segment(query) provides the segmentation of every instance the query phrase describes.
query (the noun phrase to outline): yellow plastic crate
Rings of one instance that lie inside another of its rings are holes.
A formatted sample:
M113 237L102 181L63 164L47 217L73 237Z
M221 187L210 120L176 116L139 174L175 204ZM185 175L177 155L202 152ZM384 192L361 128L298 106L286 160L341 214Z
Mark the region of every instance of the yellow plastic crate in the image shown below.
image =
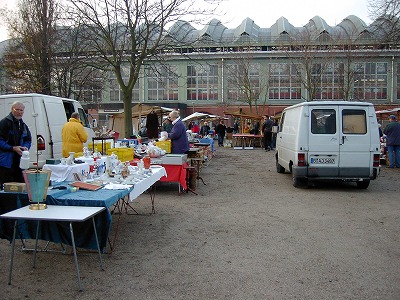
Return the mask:
M118 160L122 161L120 162L130 161L134 159L134 149L132 148L112 148L107 150L107 155L109 155L109 156L113 153L117 155L118 156Z
M157 143L156 141L156 146L166 151L166 153L171 153L171 141L158 141Z
M101 141L95 141L95 145L94 150L98 152L101 152L102 150L102 145ZM111 142L106 142L104 143L105 151L106 151L112 147ZM93 143L91 142L89 143L88 144L88 150L92 151L93 149Z

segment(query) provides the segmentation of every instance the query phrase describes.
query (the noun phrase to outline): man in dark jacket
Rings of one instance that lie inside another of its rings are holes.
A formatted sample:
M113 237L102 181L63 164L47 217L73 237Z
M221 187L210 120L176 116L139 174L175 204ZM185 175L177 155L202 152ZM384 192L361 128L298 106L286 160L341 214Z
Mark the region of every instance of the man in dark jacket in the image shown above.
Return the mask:
M390 115L389 118L390 123L385 127L384 132L384 133L387 137L386 143L388 148L389 164L390 168L394 168L395 165L397 167L395 168L400 168L400 124L397 120L395 115Z
M264 144L264 147L266 151L270 151L271 150L272 134L272 128L274 124L272 120L270 119L268 115L266 115L264 119L264 122L262 126L262 131L264 136L263 140Z
M208 122L206 120L200 130L200 135L203 137L208 135L210 130L210 126L208 126Z
M219 146L223 146L225 134L226 132L226 127L223 120L221 120L217 126L216 125L215 131L218 136L218 144Z
M189 149L189 144L186 132L186 128L184 123L180 120L179 112L174 110L174 111L170 112L169 116L172 122L173 126L173 127L170 133L168 133L168 136L171 140L171 144L172 148L171 153L176 154L182 154L186 153Z
M31 134L27 125L23 122L22 118L25 107L23 103L19 102L14 102L12 105L10 114L0 121L0 185L2 189L5 182L24 182L22 171L19 166L22 153L22 151L27 151L31 146Z

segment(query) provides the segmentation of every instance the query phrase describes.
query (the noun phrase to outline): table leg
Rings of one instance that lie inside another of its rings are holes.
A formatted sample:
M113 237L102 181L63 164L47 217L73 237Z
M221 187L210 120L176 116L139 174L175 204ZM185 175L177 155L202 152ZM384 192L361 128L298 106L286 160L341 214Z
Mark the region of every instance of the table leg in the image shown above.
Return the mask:
M102 259L99 243L98 238L97 231L95 223L94 217L92 217L92 221L95 235L96 243L97 247L100 260L100 264L101 270L104 270Z
M70 222L70 229L71 239L74 256L75 265L76 269L78 284L80 292L81 291L83 290L81 283L80 276L79 267L77 257L75 242L74 237L72 222Z
M11 285L12 272L13 266L14 254L15 244L15 240L17 224L17 220L15 220L14 226L13 237L11 245L11 252L10 265L9 276L8 285Z
M156 187L154 183L150 188L149 192L152 206L152 214L155 214L156 213L155 208L155 201Z
M38 244L38 239L39 231L40 221L36 221L38 222L37 224L36 237L35 246L34 255L33 268L37 267L36 266L36 257L38 250L37 252Z

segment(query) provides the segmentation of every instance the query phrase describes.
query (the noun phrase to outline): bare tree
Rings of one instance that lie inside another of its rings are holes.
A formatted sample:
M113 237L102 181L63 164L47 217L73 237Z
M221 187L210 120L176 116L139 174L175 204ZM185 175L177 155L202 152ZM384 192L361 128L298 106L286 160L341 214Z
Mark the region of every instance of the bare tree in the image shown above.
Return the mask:
M29 91L39 92L45 94L51 94L51 74L52 64L51 57L53 52L52 43L55 30L55 21L58 17L58 6L56 0L21 0L18 4L18 10L8 20L8 25L12 41L10 47L5 56L5 66L11 77L17 80L21 85L18 89Z
M11 35L10 44L4 56L4 65L11 83L8 88L8 92L37 92L45 94L52 94L69 98L73 97L79 100L76 96L81 94L82 89L88 89L96 83L90 73L94 69L90 67L91 61L81 54L87 52L88 42L84 39L82 28L78 23L72 22L65 7L62 7L58 0L37 0L33 1L21 0L16 12L8 12L7 22Z
M297 35L295 40L291 41L292 45L289 46L286 51L291 59L292 65L300 76L299 78L307 93L305 100L308 101L313 101L316 97L317 93L319 93L322 80L322 75L327 66L328 61L326 56L323 58L318 58L319 54L318 43L314 40L309 32L305 30Z
M125 136L130 136L133 130L131 117L133 88L139 77L141 68L146 60L157 56L170 46L167 41L165 32L168 26L180 19L191 18L207 13L206 9L197 9L199 1L189 0L147 0L143 1L135 0L68 0L76 12L76 19L81 19L87 30L87 39L91 41L93 49L104 64L107 64L114 73L118 82L123 98L125 116L124 120L125 130ZM209 0L208 4L216 0ZM123 73L127 70L127 74Z
M369 10L371 19L375 20L373 26L378 36L380 36L383 42L397 44L400 40L400 0L369 0Z
M262 79L262 73L260 64L255 61L250 53L241 52L237 54L233 60L232 58L232 63L227 64L228 84L228 100L245 104L249 106L250 112L254 109L256 114L258 113L258 109L262 101L260 96L268 92L268 83ZM234 97L234 100L229 98Z

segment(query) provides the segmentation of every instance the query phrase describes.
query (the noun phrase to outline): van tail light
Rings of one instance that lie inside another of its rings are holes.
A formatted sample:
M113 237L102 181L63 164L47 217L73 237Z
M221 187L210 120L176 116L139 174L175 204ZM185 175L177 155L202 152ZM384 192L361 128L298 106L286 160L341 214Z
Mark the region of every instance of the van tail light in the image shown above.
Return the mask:
M373 167L379 167L380 165L380 154L374 154L373 157Z
M39 135L37 137L37 150L39 151L41 150L45 150L45 141L43 137Z
M305 154L303 153L298 153L298 166L306 166Z

